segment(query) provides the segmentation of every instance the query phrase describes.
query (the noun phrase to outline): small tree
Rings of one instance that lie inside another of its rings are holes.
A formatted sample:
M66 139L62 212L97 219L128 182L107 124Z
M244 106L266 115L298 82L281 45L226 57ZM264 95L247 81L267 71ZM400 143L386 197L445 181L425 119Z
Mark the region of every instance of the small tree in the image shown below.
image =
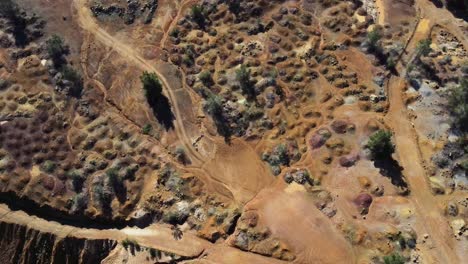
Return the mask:
M282 166L283 165L289 165L290 161L288 150L285 144L280 144L275 148L274 152L277 156Z
M68 49L64 43L64 42L61 37L57 35L54 35L46 41L47 48L47 52L53 62L56 68L57 67L61 67L62 65L65 61L63 56L68 53Z
M203 7L202 7L199 5L193 5L191 9L191 16L193 20L197 23L200 28L203 29L205 28L206 20L204 13Z
M241 66L236 72L236 77L238 82L239 82L242 92L246 95L248 99L252 99L256 96L255 92L255 88L253 83L251 79L251 75L250 71L245 65L241 65Z
M423 56L427 56L431 51L432 50L430 46L432 42L431 43L431 39L427 38L429 39L420 40L417 45L416 50L416 59L418 60Z
M460 85L454 88L451 92L449 98L449 102L448 107L455 119L454 121L454 125L463 131L468 133L468 79L465 78L461 80Z
M378 43L382 36L381 35L379 30L378 29L374 29L368 33L367 36L368 41L370 49L372 50L376 50L378 47Z
M392 142L392 135L390 131L383 130L379 130L370 136L369 140L366 147L370 150L371 154L374 159L385 159L389 158L392 154L394 152L395 148Z
M229 126L229 124L224 115L223 105L220 98L214 94L210 94L207 99L204 106L206 112L212 117L217 129L218 133L227 139L229 138L232 132Z

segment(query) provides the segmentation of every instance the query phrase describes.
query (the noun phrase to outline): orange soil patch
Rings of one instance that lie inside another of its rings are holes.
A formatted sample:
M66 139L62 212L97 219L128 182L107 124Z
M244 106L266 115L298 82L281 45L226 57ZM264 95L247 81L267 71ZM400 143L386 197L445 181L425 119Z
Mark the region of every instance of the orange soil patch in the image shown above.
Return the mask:
M246 205L245 210L257 210L259 217L259 225L268 227L274 237L277 237L291 247L293 252L297 255L295 262L300 263L343 263L343 260L348 260L348 263L352 263L355 258L354 254L350 246L338 230L334 228L332 221L324 215L315 207L313 202L303 187L295 184L290 185L285 189L281 189L284 185L282 181L274 187L263 191L251 202Z
M265 166L265 165L259 158L258 154L249 146L241 140L234 140L231 145L222 144L218 145L215 156L212 160L203 165L203 169L209 173L212 179L222 182L233 193L235 200L241 203L246 203L251 199L262 189L270 185L274 179L272 175Z

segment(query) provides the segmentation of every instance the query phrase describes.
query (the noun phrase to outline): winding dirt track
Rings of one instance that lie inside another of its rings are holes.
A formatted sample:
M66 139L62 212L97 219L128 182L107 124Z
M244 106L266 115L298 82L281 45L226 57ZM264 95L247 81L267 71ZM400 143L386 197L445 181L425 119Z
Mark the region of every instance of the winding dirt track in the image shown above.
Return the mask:
M146 60L144 59L131 48L127 46L120 41L116 39L96 24L89 8L86 7L87 1L85 0L75 0L73 1L77 14L77 19L81 27L86 31L91 33L103 44L112 48L122 56L128 59L143 70L156 73L163 85L165 92L169 99L172 106L175 117L175 130L178 137L182 142L185 148L189 153L193 163L200 164L204 163L204 158L196 151L192 145L191 140L188 136L183 124L181 111L178 106L174 92L166 78L159 72L157 68L152 65Z
M461 258L457 254L450 228L446 218L441 214L437 199L432 193L425 170L422 164L424 163L417 140L417 134L411 122L408 118L407 106L404 101L404 92L407 85L403 77L392 76L388 82L387 88L390 106L389 111L385 117L385 121L393 129L396 146L396 151L404 171L403 172L410 186L412 200L416 208L416 213L421 222L417 225L429 235L436 248L428 253L435 257L432 263L461 263ZM405 50L397 64L397 68L401 76L406 76L406 66L401 63L405 61L410 63L414 56L414 50L420 40L427 38L430 33L430 25L422 26L419 23L414 30L413 35L406 47L410 50ZM419 6L422 7L422 20L428 23L445 25L453 33L459 38L459 28L453 25L448 25L438 16L427 16L431 14L434 15L435 10L426 3L419 2ZM458 39L466 46L466 38L463 37Z
M411 190L410 196L415 205L418 219L423 222L418 224L420 228L430 235L431 239L436 247L431 253L436 256L437 263L461 263L453 247L451 232L446 219L441 215L440 210L437 206L437 200L431 192L425 171L422 165L422 158L420 155L418 143L416 141L416 134L411 123L407 118L406 107L403 100L403 90L405 83L403 79L396 77L391 77L389 84L390 109L386 117L386 123L391 126L394 133L397 154L404 170L403 172L407 180Z

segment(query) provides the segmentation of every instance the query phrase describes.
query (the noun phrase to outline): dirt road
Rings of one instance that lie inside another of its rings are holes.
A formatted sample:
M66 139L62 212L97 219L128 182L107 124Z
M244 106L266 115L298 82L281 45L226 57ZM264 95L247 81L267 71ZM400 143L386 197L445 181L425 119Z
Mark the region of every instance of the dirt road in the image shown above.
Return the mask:
M75 0L74 5L77 12L77 19L81 27L85 30L93 34L96 38L98 40L105 45L112 48L123 57L128 59L145 71L152 72L157 74L164 87L164 90L172 106L175 117L175 130L178 137L181 140L184 147L189 154L192 162L200 164L204 162L204 158L195 150L189 137L182 121L183 120L181 111L178 106L176 97L173 90L173 87L169 86L168 82L164 75L161 74L156 67L143 58L136 52L132 48L127 46L112 36L96 24L90 10L87 6L87 0Z

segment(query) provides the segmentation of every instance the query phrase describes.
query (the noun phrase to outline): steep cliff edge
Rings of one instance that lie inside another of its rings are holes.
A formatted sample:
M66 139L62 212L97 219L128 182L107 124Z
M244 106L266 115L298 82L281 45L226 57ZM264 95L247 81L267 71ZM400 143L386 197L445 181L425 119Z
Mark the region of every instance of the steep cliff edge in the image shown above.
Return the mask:
M72 227L61 225L55 222L48 222L36 217L31 217L21 212L15 211L11 211L6 205L0 205L0 258L2 263L8 264L35 263L39 264L60 263L100 263L117 245L117 241L104 238L94 238L90 239L78 237L71 235L76 229Z
M26 225L4 222L0 222L0 232L2 235L0 238L0 257L5 264L12 263L45 263L100 263L117 244L115 241L102 239L98 239L94 240L70 237L61 237L56 234L41 231L31 228Z

